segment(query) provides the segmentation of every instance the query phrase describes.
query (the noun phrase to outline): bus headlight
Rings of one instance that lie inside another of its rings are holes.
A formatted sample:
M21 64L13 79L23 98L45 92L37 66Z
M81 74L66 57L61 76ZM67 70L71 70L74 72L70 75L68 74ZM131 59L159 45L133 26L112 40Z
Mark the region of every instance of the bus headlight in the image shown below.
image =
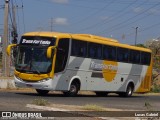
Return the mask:
M41 83L39 82L45 82L51 79L52 78L46 78L44 79L43 79L37 82Z

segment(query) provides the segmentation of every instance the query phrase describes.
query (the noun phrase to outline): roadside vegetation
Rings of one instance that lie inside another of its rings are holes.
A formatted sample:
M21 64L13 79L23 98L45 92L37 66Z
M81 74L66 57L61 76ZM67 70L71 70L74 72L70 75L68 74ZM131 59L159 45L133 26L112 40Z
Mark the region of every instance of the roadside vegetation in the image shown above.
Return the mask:
M0 69L2 69L2 52L0 52Z
M148 111L154 111L152 109L152 105L147 101L145 101L144 106Z
M144 44L139 44L136 46L141 47L148 48L152 50L153 60L153 66L152 79L151 88L151 92L158 93L160 93L160 38L155 39L149 40Z
M82 109L86 110L97 111L105 111L105 109L101 106L99 106L95 104L86 104L85 107L84 105Z
M40 106L45 106L49 105L49 102L47 100L40 98L36 99L35 98L32 102L32 104Z

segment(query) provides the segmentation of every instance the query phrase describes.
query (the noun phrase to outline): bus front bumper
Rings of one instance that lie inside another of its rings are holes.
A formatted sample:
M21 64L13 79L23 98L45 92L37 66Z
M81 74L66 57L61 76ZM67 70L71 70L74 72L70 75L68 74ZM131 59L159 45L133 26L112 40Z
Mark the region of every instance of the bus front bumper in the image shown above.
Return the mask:
M53 90L53 85L52 87L53 81L52 83L53 79L49 78L36 82L28 82L24 81L21 79L17 77L14 77L15 86L17 87L26 88L43 89L41 90Z

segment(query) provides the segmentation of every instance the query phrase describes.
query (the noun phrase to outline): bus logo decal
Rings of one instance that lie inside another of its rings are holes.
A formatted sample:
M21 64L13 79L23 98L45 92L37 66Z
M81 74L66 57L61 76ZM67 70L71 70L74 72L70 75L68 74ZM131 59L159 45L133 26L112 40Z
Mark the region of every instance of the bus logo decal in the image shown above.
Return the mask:
M108 65L106 64L94 63L96 62L92 61L90 67L94 70L106 70L117 71L118 70L118 66L112 65L113 64Z

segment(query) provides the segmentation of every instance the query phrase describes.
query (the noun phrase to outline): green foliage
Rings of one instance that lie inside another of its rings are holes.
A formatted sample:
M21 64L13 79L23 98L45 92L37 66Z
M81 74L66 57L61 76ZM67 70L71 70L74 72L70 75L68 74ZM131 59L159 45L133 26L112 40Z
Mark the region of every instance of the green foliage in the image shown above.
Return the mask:
M94 104L88 104L84 106L83 109L87 110L98 111L104 111L106 110L102 107Z
M2 67L2 53L0 53L0 70Z
M146 101L144 104L144 105L147 109L148 110L150 111L152 106L149 102Z
M143 44L138 44L135 46L145 48L147 47Z
M154 56L153 61L153 68L159 70L160 70L160 56Z
M152 89L150 90L155 93L160 93L160 85L155 85L157 84L153 85Z
M50 103L46 100L39 98L41 99L34 99L32 103L33 104L41 106L45 106L49 104Z

